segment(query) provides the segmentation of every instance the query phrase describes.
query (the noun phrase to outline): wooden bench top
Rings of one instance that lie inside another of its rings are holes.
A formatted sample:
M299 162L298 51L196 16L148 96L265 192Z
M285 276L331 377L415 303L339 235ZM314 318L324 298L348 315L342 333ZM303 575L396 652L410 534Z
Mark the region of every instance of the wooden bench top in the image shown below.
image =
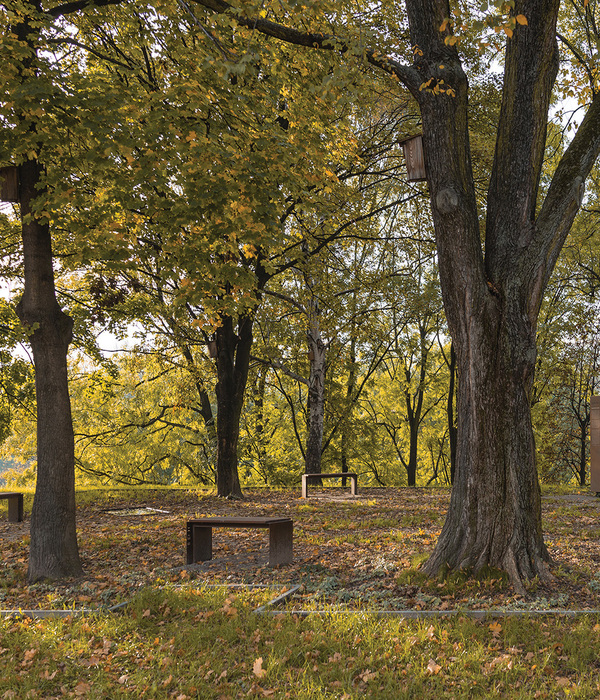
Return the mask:
M288 517L267 517L208 517L188 520L188 524L196 525L219 526L244 527L268 527L272 524L291 522L293 520Z
M357 473L351 472L340 472L338 473L306 473L302 476L309 477L357 477Z
M0 498L6 498L22 496L23 494L19 492L0 492Z

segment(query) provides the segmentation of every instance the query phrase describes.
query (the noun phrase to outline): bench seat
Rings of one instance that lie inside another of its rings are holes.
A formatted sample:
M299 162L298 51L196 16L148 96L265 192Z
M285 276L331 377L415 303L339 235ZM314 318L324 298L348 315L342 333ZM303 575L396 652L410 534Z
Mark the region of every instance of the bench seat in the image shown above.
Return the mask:
M239 528L269 528L269 564L273 566L290 563L293 559L293 520L288 517L206 517L206 518L187 520L187 564L192 564L198 561L206 561L212 559L212 529L216 527Z
M357 473L351 472L340 472L338 473L312 473L310 474L306 473L302 475L302 498L308 498L308 480L312 478L314 479L319 478L349 478L351 481L350 490L351 488L351 495L357 495L357 480L358 476Z
M8 522L21 522L23 519L23 493L15 492L0 492L0 499L4 499L8 500Z

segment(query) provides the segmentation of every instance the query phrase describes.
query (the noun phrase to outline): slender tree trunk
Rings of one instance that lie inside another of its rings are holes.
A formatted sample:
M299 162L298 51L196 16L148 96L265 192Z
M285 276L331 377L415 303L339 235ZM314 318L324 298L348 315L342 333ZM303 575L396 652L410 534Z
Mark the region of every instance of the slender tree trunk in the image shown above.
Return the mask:
M305 459L305 472L310 474L321 473L321 456L324 426L325 396L325 382L327 347L320 336L318 326L312 325L307 336L310 353L310 372L308 392L308 408L307 437Z
M216 387L217 407L217 495L226 497L241 498L242 494L238 472L238 458L237 454L240 426L240 419L244 401L244 395L247 382L252 341L253 314L248 314L240 318L238 325L239 336L235 334L233 318L224 315L216 332L217 354L217 383Z
M451 343L450 350L449 374L450 374L448 390L447 413L448 430L450 450L450 483L454 484L456 465L457 431L454 412L454 404L456 389L455 390L456 368L456 355L453 342Z
M349 369L346 390L346 398L348 407L341 439L341 470L343 474L348 473L349 469L348 464L348 436L349 428L348 423L351 419L354 408L354 403L353 398L356 386L356 324L355 320L356 308L356 291L352 297L352 318L350 334ZM347 477L342 477L342 486L346 488L347 482Z
M199 399L200 403L200 414L202 417L209 441L209 454L216 454L217 437L214 417L210 398L203 384L191 350L188 345L180 345L181 351L185 359L189 371L192 375ZM211 461L210 467L214 470L214 462Z
M35 219L31 209L31 201L42 193L37 189L42 173L42 167L38 162L29 160L19 167L22 229L25 277L24 293L17 307L17 313L24 327L29 330L34 362L37 410L37 480L31 519L31 538L28 576L31 582L46 578L56 579L80 575L82 571L77 545L76 526L74 456L74 441L67 374L67 352L72 336L72 321L59 307L55 294L50 227Z
M578 473L578 477L579 485L583 487L586 483L586 475L588 459L588 430L590 419L589 408L589 404L585 403L587 412L583 420L580 420L580 433L579 444L580 442Z

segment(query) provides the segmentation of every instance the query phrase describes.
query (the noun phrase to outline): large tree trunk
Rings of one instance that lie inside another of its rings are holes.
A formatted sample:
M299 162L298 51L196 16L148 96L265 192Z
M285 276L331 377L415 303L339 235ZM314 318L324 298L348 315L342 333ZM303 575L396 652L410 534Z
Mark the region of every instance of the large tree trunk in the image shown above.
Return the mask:
M421 106L425 153L445 309L458 363L458 425L456 474L448 516L435 550L423 568L432 576L445 568L477 570L486 565L507 571L516 589L523 592L523 581L537 576L547 581L549 556L543 541L540 502L530 410L530 395L536 358L535 327L544 288L553 263L532 244L535 237L536 198L544 151L548 106L557 69L556 22L559 0L524 0L515 11L526 13L528 25L523 32L519 27L507 44L504 87L495 158L488 197L485 261L480 242L480 230L470 157L468 122L468 85L455 49L446 45L440 27L450 14L447 0L407 0L412 43L422 49L415 62L421 85L430 79L451 93L412 89Z
M34 360L37 412L37 476L30 531L29 581L34 582L45 578L56 579L80 575L82 571L77 544L75 495L74 442L67 374L67 352L72 336L72 320L59 308L55 292L51 236L48 223L40 221L34 212L33 201L47 194L42 185L44 168L36 158L27 158L19 167L19 194L24 264L24 292L16 310L19 319L28 332ZM23 16L23 20L12 28L26 50L19 69L22 83L26 85L37 70L36 45L39 31L34 22ZM40 9L33 3L25 4L34 17ZM34 121L29 127L29 133L38 138L37 126ZM21 119L25 122L31 119L30 114L24 114Z
M239 319L238 326L239 337L235 332L233 319L229 316L222 316L221 324L216 331L217 355L217 383L216 387L217 407L217 494L224 497L241 498L242 494L238 472L238 460L237 451L240 427L240 418L244 400L244 395L247 382L252 341L253 316L249 314Z
M72 331L72 320L59 309L55 293L50 230L47 224L40 223L32 214L31 201L41 194L36 188L41 178L42 168L38 162L29 160L19 168L22 229L25 278L24 293L17 307L17 313L25 328L29 329L35 369L37 412L37 481L31 519L31 537L28 578L32 582L45 578L57 579L81 574L82 570L79 558L76 531L74 460L74 442L67 374L67 353Z
M485 566L501 568L516 582L535 577L548 578L549 556L542 538L540 492L535 464L534 440L530 412L530 396L535 360L535 330L521 314L511 313L499 299L490 296L483 308L475 309L466 334L455 338L459 374L458 413L460 418L457 449L457 469L448 516L434 552L425 569L433 574L444 567L477 570Z

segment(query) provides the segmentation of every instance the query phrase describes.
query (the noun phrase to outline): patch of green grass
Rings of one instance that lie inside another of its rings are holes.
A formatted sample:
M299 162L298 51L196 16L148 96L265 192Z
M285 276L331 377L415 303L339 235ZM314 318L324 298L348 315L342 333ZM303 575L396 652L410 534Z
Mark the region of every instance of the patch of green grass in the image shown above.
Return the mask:
M263 589L195 588L188 584L143 590L121 614L59 620L0 620L0 698L34 698L83 697L95 700L110 698L201 699L271 697L276 699L315 700L368 697L377 700L413 698L557 697L596 698L599 694L600 623L592 616L573 621L557 618L517 618L477 621L462 617L420 621L355 614L300 617L291 615L257 615L252 611L274 593Z

